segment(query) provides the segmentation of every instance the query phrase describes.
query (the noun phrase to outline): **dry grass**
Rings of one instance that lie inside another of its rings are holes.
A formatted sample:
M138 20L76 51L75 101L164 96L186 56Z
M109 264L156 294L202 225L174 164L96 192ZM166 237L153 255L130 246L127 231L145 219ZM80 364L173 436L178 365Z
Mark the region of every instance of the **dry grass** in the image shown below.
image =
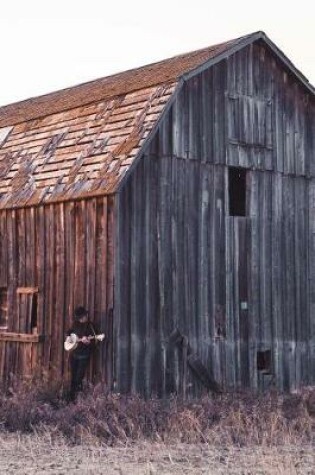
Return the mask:
M60 436L71 444L91 443L112 446L116 444L147 440L152 442L203 443L220 446L231 445L240 447L253 445L272 446L276 445L313 444L315 440L314 390L310 389L294 395L282 395L277 393L257 394L241 392L221 395L213 398L207 396L195 402L184 402L174 397L166 401L155 399L145 400L139 397L108 394L101 385L89 389L79 396L76 404L68 404L62 395L62 385L31 384L15 382L8 390L0 392L0 429L10 432L33 433L49 432L51 437Z
M315 437L315 389L307 389L296 395L283 395L272 392L258 395L243 392L204 398L198 401L184 402L174 397L166 401L156 399L144 400L139 397L108 394L101 385L86 390L78 399L76 404L68 404L64 398L62 386L57 383L53 386L46 383L28 384L15 381L8 389L0 391L0 465L4 473L25 474L51 473L136 474L223 474L228 473L259 474L280 474L315 473L314 447Z
M105 473L109 475L159 475L244 474L277 474L281 475L302 474L314 474L314 448L310 446L290 446L270 447L256 446L239 448L235 446L214 447L206 443L195 444L151 442L146 441L122 444L114 447L87 445L77 445L69 446L63 438L55 438L52 442L49 432L40 436L34 435L8 434L0 436L0 455L1 473L20 475L30 474L35 475L75 474L80 475L87 474L100 475Z

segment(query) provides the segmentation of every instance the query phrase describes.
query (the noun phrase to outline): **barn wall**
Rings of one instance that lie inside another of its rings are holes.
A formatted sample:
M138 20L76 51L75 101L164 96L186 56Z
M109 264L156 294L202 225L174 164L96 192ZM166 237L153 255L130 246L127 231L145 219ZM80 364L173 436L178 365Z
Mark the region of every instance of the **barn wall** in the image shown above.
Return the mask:
M117 248L115 296L115 339L118 349L115 362L119 390L163 394L183 391L185 368L182 351L168 341L171 333L176 327L187 336L192 349L218 381L226 387L240 387L265 388L271 386L292 389L303 384L314 384L315 319L314 315L315 289L314 261L315 257L314 226L314 102L262 46L255 44L185 82L145 153L119 193L117 212ZM245 217L229 216L228 168L232 166L246 168L247 209ZM200 394L201 386L189 372L186 385L191 395ZM270 351L270 360L264 369L258 368L257 359Z
M97 353L91 373L101 372L103 378L111 378L111 323L108 317L111 313L109 309L113 307L113 206L112 199L103 198L52 204L48 206L11 210L1 210L0 215L0 244L1 248L0 289L7 291L7 329L1 329L0 340L0 377L7 377L9 373L27 375L35 373L39 366L44 371L52 371L59 377L68 374L68 358L63 349L64 335L70 325L74 307L78 305L85 305L101 330L106 332L109 337L108 341ZM30 297L26 292L35 292L37 296L37 318L36 329L30 319Z
M248 198L248 217L229 217L227 192L228 178L226 167L183 160L172 157L159 159L146 157L137 168L119 198L118 246L115 293L115 318L117 347L116 374L120 390L153 393L181 392L183 381L182 352L167 341L176 327L187 337L192 348L216 379L226 387L240 387L265 388L270 385L288 389L314 383L314 328L314 274L312 268L315 256L312 217L314 210L314 183L299 177L282 177L271 172L251 171L247 175ZM257 353L270 350L272 359L270 371L257 371ZM201 391L198 382L190 375L186 385L192 384L191 394Z

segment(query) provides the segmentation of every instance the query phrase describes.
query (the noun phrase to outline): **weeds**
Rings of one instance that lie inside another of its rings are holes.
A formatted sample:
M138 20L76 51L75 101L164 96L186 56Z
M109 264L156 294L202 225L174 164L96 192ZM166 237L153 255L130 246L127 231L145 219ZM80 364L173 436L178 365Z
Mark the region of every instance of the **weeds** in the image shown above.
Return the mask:
M294 395L283 395L275 393L257 394L243 392L224 394L213 398L205 397L198 401L184 402L175 397L165 400L153 399L145 400L137 396L127 396L116 394L109 394L102 385L89 388L79 396L76 404L68 404L63 396L63 389L61 384L50 385L40 382L29 384L16 381L8 390L0 390L0 430L5 431L25 433L48 434L51 439L64 436L68 442L77 444L89 442L111 445L142 440L158 442L205 443L213 445L231 444L236 446L293 444L314 443L315 425L314 396L315 390L309 389Z

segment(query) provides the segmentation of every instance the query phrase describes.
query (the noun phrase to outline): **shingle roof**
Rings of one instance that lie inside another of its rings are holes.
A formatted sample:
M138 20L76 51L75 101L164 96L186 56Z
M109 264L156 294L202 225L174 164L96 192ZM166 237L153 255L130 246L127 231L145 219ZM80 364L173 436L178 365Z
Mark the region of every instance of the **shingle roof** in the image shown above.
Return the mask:
M114 192L121 178L132 163L143 143L161 114L168 100L172 94L181 76L219 54L229 49L238 39L183 55L60 91L0 108L0 166L0 207L25 206L54 201Z

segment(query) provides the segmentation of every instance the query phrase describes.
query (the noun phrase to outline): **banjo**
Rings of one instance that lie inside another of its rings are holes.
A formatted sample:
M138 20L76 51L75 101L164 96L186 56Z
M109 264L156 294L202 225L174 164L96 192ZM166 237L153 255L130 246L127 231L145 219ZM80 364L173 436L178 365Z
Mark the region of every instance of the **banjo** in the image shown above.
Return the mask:
M67 351L71 351L77 348L79 342L83 342L84 338L79 338L75 333L71 333L66 339L64 343L64 349ZM89 340L103 341L105 337L105 334L98 334L100 335L96 335L85 337Z

